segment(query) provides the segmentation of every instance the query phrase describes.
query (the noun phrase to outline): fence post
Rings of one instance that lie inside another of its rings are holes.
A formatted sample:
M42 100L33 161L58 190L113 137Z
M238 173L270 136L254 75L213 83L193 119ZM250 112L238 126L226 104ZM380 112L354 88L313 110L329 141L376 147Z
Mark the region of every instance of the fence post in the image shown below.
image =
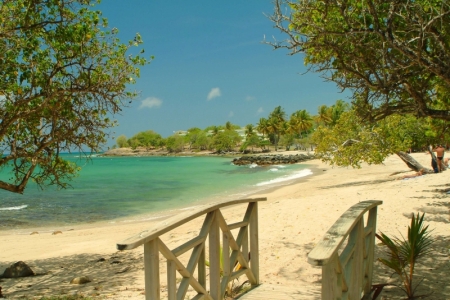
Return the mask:
M214 214L213 220L211 224L209 236L209 249L210 271L210 294L213 299L219 300L221 296L220 271L220 234L219 223L217 217L217 210Z
M252 286L256 286L259 285L259 244L258 221L258 202L253 202L248 204L251 205L253 210L250 219L250 253L251 257L250 262L251 269L255 278L255 282L251 282Z
M145 280L145 296L146 300L160 300L160 291L159 286L160 282L159 269L159 260L158 237L144 244L144 258Z

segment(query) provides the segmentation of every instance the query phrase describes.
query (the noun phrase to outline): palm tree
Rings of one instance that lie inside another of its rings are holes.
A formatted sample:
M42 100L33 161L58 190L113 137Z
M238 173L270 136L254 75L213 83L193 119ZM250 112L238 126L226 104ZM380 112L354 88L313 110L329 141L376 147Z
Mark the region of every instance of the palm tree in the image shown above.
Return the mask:
M269 133L268 124L268 120L265 118L260 118L260 119L255 129L263 135L263 139L265 136L265 135Z
M283 123L285 123L286 114L284 110L281 106L278 106L274 108L274 109L269 115L269 121L268 119L269 127L269 133L273 133L275 136L275 142L274 140L275 148L275 152L277 149L278 141L279 141L282 130Z
M310 114L305 110L298 110L291 115L291 119L294 119L293 123L295 124L295 128L297 129L299 134L301 138L303 137L301 133L306 132L312 128L313 126L312 118Z
M349 110L349 104L342 100L337 100L335 104L329 108L331 109L330 113L330 117L331 119L330 121L330 125L332 126L336 125L342 113Z
M245 134L246 138L248 138L254 135L255 135L255 129L253 125L254 124L248 124L247 126L246 124L245 130Z
M269 115L269 119L275 118L278 122L284 122L286 117L286 114L284 110L281 106L277 106Z
M274 134L275 138L274 142L275 146L275 151L277 151L278 142L280 138L282 131L283 127L282 127L285 122L275 117L271 117L268 121L268 125L269 133L270 133Z
M330 108L326 105L322 105L318 107L318 113L314 118L314 120L318 126L322 124L326 126L331 123L331 117L329 109Z

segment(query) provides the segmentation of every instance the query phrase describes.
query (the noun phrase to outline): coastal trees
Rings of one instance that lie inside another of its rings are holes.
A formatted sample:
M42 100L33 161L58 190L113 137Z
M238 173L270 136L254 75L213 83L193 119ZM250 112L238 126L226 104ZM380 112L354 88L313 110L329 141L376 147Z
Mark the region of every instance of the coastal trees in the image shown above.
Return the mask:
M293 129L299 134L301 139L303 137L302 133L304 133L311 129L313 126L312 118L310 114L305 110L303 109L304 110L299 110L293 113L291 116L290 120L293 125Z
M304 62L312 70L318 72L327 80L333 81L342 89L350 89L353 94L353 101L355 112L366 120L377 121L394 114L410 114L420 117L431 117L435 119L450 120L450 50L448 46L450 37L447 33L450 29L450 3L445 1L393 1L363 2L354 0L346 1L300 1L276 0L274 14L268 18L285 34L287 40L270 42L274 48L288 48L291 54L301 53L305 55Z
M12 174L10 181L0 181L0 188L22 194L30 178L40 186L54 185L60 188L66 187L69 180L77 173L78 167L62 158L59 153L69 151L98 151L107 138L104 130L116 124L111 118L137 93L127 90L127 85L134 83L139 76L139 66L147 65L150 61L139 54L130 53L131 49L142 44L142 38L137 34L133 40L126 44L121 43L117 37L118 29L105 30L108 24L99 11L91 10L91 0L65 0L55 1L33 0L3 0L0 4L0 16L2 25L0 29L0 166Z
M170 136L166 139L165 143L167 151L171 152L172 153L182 152L184 149L185 144L185 140L184 137L177 134L175 134Z
M236 146L242 140L238 133L234 130L226 130L218 132L214 137L213 137L211 145L217 152L226 151L232 151Z
M369 164L380 164L388 155L395 154L399 155L403 159L405 157L402 152L410 148L416 136L425 136L426 126L423 126L423 122L411 115L407 116L392 115L374 124L368 122L359 117L353 109L343 113L337 124L333 127L329 127L319 126L312 136L314 142L317 146L315 151L319 158L334 165L345 166L360 167L361 163L365 162ZM422 167L417 165L416 169Z
M157 133L152 130L146 130L148 131L143 131L136 134L126 142L133 148L139 147L143 147L147 148L147 150L151 148L155 148L161 146L162 142L162 138L160 134Z
M265 135L269 133L268 120L265 118L260 118L259 121L256 126L257 131L261 133L263 136L264 139Z
M119 135L121 136L117 137L116 142L117 146L120 148L128 147L127 139L125 135Z
M283 127L283 123L285 122L286 114L284 110L281 106L278 106L274 108L274 109L269 115L269 117L267 123L268 132L272 134L273 134L274 139L275 149L276 151L277 149L278 142L282 133Z

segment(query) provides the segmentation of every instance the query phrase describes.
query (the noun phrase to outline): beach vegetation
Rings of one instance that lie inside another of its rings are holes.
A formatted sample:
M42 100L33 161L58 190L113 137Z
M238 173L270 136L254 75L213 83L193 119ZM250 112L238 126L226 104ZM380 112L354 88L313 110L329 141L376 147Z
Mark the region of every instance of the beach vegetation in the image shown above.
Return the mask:
M263 137L263 138L267 136L269 132L268 121L266 118L260 118L259 121L256 126L257 131L261 133Z
M148 131L143 131L136 134L127 141L127 144L131 146L134 149L138 147L143 147L147 149L147 150L152 149L154 149L162 146L162 136L152 130L146 130Z
M211 145L210 146L218 152L228 152L233 151L242 140L241 136L234 130L225 130L217 133L212 139Z
M266 42L276 49L287 49L291 55L302 54L309 71L318 72L325 80L334 82L341 90L351 91L353 107L358 116L369 122L379 121L391 115L413 115L420 118L428 117L450 121L450 102L448 97L450 90L450 52L448 47L450 24L450 3L443 1L395 1L363 2L354 0L339 2L327 0L323 1L306 1L274 0L274 13L268 17L276 28L282 32L283 40ZM322 118L321 122L329 121Z
M0 181L0 188L14 193L23 193L29 181L33 181L40 187L51 185L61 188L67 187L71 179L75 177L79 169L76 165L65 162L60 154L64 152L78 151L88 157L90 153L100 151L108 136L107 129L117 124L113 116L122 110L138 94L128 89L129 85L135 83L140 74L140 67L147 65L153 59L142 57L142 39L138 33L127 43L122 43L118 37L118 28L109 28L107 19L103 17L101 12L94 9L94 1L76 0L47 1L41 0L3 0L0 4L0 14L2 21L0 32L0 130L0 167L11 173L10 179Z
M287 131L289 132L297 132L299 135L301 139L305 133L305 136L313 127L313 119L311 115L307 111L303 109L304 110L298 110L291 115L289 124L291 124L291 130Z
M370 164L381 164L387 156L393 154L410 149L414 143L421 143L425 142L420 138L425 136L425 128L424 123L413 116L392 115L374 124L363 120L354 110L343 112L335 127L318 126L312 136L312 140L317 146L315 151L319 158L334 165L345 166L350 166L359 168L362 162Z
M210 132L212 134L210 135L215 135L220 131L225 129L223 125L212 125L207 127L203 130L206 132Z
M420 296L416 295L416 290L421 281L416 282L415 272L415 268L419 260L430 254L433 251L431 247L435 239L430 234L428 227L424 225L424 221L425 213L421 215L418 212L417 216L412 216L410 227L408 225L407 237L397 238L398 237L391 238L383 233L376 234L376 237L380 240L386 251L387 258L379 258L378 260L393 271L400 279L402 283L398 287L407 295L408 299L422 299L424 295Z
M251 151L252 153L254 152L254 148L262 148L264 147L262 143L263 142L261 138L255 134L246 138L246 139L242 144L240 150L243 151L247 149L249 147L251 147Z
M233 124L229 121L227 121L224 127L224 130L236 130L241 128L242 127L236 124Z
M178 153L183 151L184 149L185 143L185 139L184 137L177 134L174 134L165 139L165 145L168 152L173 153Z
M117 146L120 148L130 147L129 146L127 141L127 137L125 135L121 135L117 137L116 142Z
M278 143L283 132L284 126L284 124L286 120L286 113L284 109L280 106L278 106L274 108L274 109L269 115L267 122L267 127L269 135L269 137L275 146L275 151L276 151L278 147Z
M208 147L210 143L210 139L205 131L200 129L200 128L195 127L187 130L187 133L185 137L186 141L189 145L189 149L197 149L201 151L204 150L208 149Z

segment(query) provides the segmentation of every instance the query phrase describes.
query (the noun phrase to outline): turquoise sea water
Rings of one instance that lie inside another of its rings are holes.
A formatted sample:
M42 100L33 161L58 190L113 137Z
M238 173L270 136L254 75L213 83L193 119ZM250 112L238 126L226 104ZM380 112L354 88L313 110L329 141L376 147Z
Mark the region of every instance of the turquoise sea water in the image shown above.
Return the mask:
M65 158L77 162L82 168L77 178L71 182L72 188L57 190L51 187L41 190L31 182L23 195L14 194L0 189L0 230L29 228L45 226L66 226L103 221L113 222L117 220L125 221L149 219L164 215L174 214L181 209L213 201L243 198L262 189L269 188L276 184L282 184L312 174L306 165L293 165L264 167L252 166L236 166L231 164L232 158L212 157L107 157L95 156L88 162L80 161L77 155L67 154Z

